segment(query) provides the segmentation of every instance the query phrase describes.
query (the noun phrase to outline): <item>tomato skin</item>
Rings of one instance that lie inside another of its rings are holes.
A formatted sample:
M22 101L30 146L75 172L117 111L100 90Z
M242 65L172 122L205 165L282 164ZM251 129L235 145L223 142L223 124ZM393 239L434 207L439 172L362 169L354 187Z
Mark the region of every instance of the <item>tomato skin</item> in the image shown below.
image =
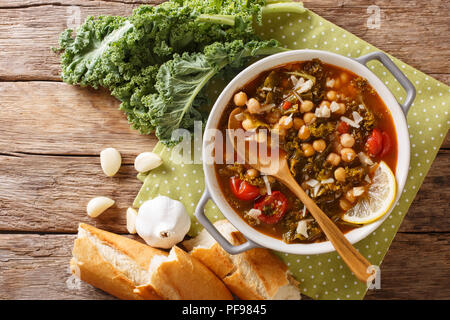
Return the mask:
M230 188L232 192L238 199L246 201L253 200L260 195L260 191L258 187L254 186L247 182L235 177L231 177L230 180Z
M345 122L341 121L338 125L337 127L337 131L341 134L348 133L349 129L349 125Z
M286 212L287 206L287 198L279 191L273 191L271 195L267 195L259 201L254 205L254 209L259 209L262 213L258 217L261 221L267 224L274 224L280 221ZM269 206L273 209L274 213L271 215L266 215L263 210L264 206Z
M288 110L292 105L292 103L288 101L285 101L282 106L282 107L284 110Z
M391 139L389 135L386 131L382 131L382 150L380 154L380 157L383 157L389 153L392 148L392 143Z
M382 146L383 141L383 137L379 129L373 129L372 133L368 139L367 138L366 146L368 150L370 156L375 157L382 151L383 144Z

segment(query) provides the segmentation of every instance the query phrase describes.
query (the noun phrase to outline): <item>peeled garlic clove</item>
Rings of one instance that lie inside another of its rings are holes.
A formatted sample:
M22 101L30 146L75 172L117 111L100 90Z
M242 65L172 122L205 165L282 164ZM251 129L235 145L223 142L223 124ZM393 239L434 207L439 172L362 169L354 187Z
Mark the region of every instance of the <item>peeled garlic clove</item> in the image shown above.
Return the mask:
M136 234L136 219L138 214L136 210L132 208L128 208L127 211L126 216L127 220L127 229L130 234Z
M158 155L152 152L146 152L139 154L136 158L134 163L135 169L139 172L146 172L155 168L161 165L163 161L162 160Z
M114 205L115 201L107 197L99 196L101 197L96 197L90 200L87 206L87 213L89 216L94 218L99 216L101 214L107 209L113 205Z
M114 148L107 148L103 150L102 150L100 154L100 161L103 172L108 176L113 176L117 173L120 168L122 159L120 153Z

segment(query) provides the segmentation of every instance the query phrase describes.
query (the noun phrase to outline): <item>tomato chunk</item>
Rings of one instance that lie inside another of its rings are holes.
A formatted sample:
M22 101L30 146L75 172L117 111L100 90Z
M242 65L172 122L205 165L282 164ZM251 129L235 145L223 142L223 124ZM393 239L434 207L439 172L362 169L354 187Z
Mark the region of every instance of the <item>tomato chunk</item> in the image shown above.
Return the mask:
M383 157L389 153L392 148L392 143L391 139L389 135L386 131L384 131L380 134L382 134L382 150L380 154L380 157Z
M287 206L287 198L279 191L273 191L271 195L267 195L259 201L255 203L254 208L262 211L258 218L263 222L267 224L274 224L280 221L286 212Z
M282 107L284 110L288 110L292 105L292 103L288 101L285 101L282 106Z
M260 191L258 187L252 185L246 181L244 181L236 177L231 177L230 180L230 188L232 192L238 199L246 201L253 200L260 195Z
M377 129L373 129L372 133L368 139L367 138L366 147L370 156L375 157L382 151L382 147L383 138L381 132Z
M349 129L349 125L345 122L341 121L338 125L337 127L337 131L341 134L348 133Z

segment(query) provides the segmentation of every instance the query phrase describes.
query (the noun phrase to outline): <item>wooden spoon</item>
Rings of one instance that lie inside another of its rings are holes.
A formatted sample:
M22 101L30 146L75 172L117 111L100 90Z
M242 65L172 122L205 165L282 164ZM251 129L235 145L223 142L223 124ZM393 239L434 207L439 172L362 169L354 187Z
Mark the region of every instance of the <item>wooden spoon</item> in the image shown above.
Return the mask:
M250 165L264 174L273 176L286 185L303 203L317 222L328 239L350 269L360 281L367 282L374 274L368 273L371 263L360 254L345 237L336 225L315 203L305 192L292 176L289 169L285 151L274 146L268 148L268 144L263 142L258 142L258 150L266 147L268 156L272 155L274 150L278 151L278 157L268 157L271 159L261 159L258 155L262 154L250 154L256 150L248 147L248 143L246 143L244 148L237 148L233 134L234 130L238 129L242 129L241 121L237 120L235 116L243 112L242 108L236 108L231 112L228 122L228 131L229 137L239 157L244 160ZM249 164L248 158L257 160Z

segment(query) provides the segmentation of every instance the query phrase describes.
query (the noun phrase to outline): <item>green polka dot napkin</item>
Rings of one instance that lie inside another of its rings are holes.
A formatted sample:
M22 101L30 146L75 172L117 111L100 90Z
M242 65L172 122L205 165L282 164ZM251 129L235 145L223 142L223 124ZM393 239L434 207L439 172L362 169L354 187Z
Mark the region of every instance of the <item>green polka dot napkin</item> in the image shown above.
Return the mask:
M411 141L411 160L409 176L403 194L394 210L386 221L372 234L354 246L374 265L380 265L405 215L432 163L449 128L450 87L391 57L416 87L417 95L407 117ZM263 38L275 38L288 48L295 49L317 49L330 51L350 57L358 57L378 49L343 29L331 23L310 11L306 11L303 15L291 14L276 14L264 17L263 25L256 29ZM333 253L306 256L277 253L285 262L300 284L302 293L314 299L363 299L367 289L366 284L359 282L352 274L337 254ZM147 175L138 175L143 184L134 204L138 208L142 202L159 194L168 196L181 201L192 216L192 227L188 235L195 236L202 228L192 215L204 189L204 177L201 165L174 164L170 159L171 151L159 143L154 150L164 159L164 164ZM370 62L368 66L388 87L400 102L405 99L405 93L399 84L379 62ZM224 218L211 200L206 207L207 216L213 221ZM223 84L217 78L212 94L217 96ZM381 272L381 287L383 277Z

